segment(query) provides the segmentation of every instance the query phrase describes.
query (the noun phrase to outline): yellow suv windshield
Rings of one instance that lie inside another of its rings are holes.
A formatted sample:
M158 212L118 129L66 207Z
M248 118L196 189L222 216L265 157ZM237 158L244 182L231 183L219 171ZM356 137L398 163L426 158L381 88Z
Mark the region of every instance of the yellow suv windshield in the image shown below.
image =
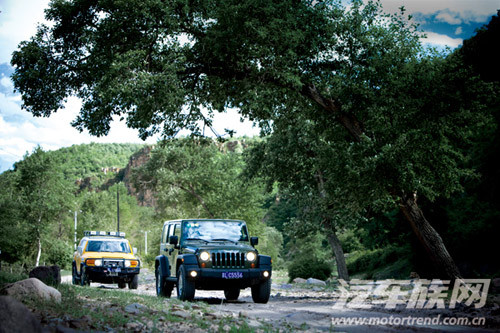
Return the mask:
M126 253L130 253L130 249L127 241L123 241L115 240L89 240L86 250L88 252L111 252Z

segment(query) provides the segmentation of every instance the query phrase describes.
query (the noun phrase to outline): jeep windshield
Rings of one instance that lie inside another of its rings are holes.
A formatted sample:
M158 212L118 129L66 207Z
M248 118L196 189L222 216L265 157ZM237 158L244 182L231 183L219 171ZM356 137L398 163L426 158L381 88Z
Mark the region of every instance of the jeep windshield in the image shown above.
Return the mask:
M226 241L236 243L240 241L247 241L249 240L247 228L245 223L241 221L185 221L183 225L183 230L182 239L186 241L194 241L217 242Z
M110 252L127 253L131 252L129 247L128 242L124 241L110 240L89 240L86 250L88 252Z

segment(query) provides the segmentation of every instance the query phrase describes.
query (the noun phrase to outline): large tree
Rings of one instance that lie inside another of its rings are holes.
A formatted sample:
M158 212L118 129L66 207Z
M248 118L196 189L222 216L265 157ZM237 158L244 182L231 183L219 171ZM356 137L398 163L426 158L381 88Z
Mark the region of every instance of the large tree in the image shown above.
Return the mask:
M14 52L12 63L16 69L12 80L23 96L23 106L36 116L48 116L62 107L67 96L76 95L83 99L82 109L74 124L79 129L87 128L94 135L106 135L113 116L125 117L129 127L138 128L143 138L161 130L168 137L183 128L199 131L199 123L210 125L210 113L232 107L239 108L241 114L265 124L298 109L304 118L314 122L326 142L341 143L334 150L343 151L347 168L367 169L369 173L378 175L375 190L368 193L379 195L381 201L391 201L398 205L435 264L451 277L460 275L440 236L427 220L417 203L417 193L432 198L459 190L461 179L471 173L462 167L460 151L452 143L465 139L473 124L482 124L480 103L467 102L477 91L472 79L441 96L440 88L454 80L462 82L463 74L439 61L423 57L417 30L402 16L382 14L377 3L363 4L356 0L346 9L337 1L174 0L169 2L158 0L103 1L95 0L53 0L46 12L46 18L53 21L53 26L41 26L32 40L21 43L19 51ZM441 85L429 85L435 79ZM362 186L366 181L358 176Z
M241 154L233 152L222 153L213 140L186 138L165 141L156 146L151 153L151 157L146 164L134 171L134 177L137 188L153 188L157 202L156 208L161 218L171 218L172 211L185 217L206 218L225 218L242 219L246 221L252 233L262 233L263 203L263 188L256 181L246 181L241 175L244 166L244 162Z
M42 239L56 221L66 215L68 210L70 199L72 195L70 183L65 180L54 161L51 155L37 147L30 155L26 155L23 160L16 163L15 168L16 178L14 200L18 202L20 212L18 212L29 234L29 239L28 244L36 246L36 253L35 266L39 265L42 249Z

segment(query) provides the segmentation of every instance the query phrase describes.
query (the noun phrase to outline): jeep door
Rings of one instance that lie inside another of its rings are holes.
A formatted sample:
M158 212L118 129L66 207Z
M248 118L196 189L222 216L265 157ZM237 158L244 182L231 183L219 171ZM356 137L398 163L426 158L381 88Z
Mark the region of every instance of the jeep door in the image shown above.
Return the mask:
M176 272L177 268L176 265L177 257L179 253L179 247L181 239L181 222L170 223L168 230L167 242L166 246L167 252L166 254L169 260L171 268L170 272L171 276L176 276ZM178 244L174 246L174 245L170 243L171 236L177 236L178 240Z
M168 256L168 229L170 224L166 223L165 223L162 230L160 245L160 255Z

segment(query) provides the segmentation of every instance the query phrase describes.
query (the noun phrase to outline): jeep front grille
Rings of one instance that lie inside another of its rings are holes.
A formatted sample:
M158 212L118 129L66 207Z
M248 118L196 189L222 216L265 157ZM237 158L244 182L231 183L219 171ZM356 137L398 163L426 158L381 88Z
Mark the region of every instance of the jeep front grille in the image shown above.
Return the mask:
M244 268L245 264L245 253L233 252L218 252L216 253L212 253L212 268Z

